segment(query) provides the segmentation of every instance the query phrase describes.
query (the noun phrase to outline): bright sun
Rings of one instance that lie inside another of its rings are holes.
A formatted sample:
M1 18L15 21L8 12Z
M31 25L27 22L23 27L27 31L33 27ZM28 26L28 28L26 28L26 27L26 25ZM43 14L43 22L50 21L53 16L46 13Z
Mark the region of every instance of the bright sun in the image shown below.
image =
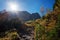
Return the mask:
M18 11L18 4L16 3L8 3L8 10L11 11L15 11L13 12Z

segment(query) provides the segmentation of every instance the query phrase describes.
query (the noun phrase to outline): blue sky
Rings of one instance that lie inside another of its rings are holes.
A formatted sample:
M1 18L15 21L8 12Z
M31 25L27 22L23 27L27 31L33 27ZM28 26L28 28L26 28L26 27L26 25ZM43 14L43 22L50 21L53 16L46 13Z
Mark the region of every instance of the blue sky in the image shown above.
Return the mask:
M43 6L46 11L46 8L53 9L53 5L55 2L55 0L0 0L0 11L6 9L7 5L7 2L11 2L9 1L18 3L19 7L19 9L21 9L20 11L27 11L31 13L37 12L41 14L40 12L40 8ZM21 8L21 7L22 7L23 8Z

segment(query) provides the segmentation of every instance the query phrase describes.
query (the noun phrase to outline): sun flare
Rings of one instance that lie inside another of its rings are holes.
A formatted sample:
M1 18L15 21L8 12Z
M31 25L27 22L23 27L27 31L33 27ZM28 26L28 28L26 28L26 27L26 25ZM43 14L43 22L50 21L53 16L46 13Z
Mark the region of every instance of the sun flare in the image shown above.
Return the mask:
M17 3L8 3L8 10L11 11L18 11L19 8Z

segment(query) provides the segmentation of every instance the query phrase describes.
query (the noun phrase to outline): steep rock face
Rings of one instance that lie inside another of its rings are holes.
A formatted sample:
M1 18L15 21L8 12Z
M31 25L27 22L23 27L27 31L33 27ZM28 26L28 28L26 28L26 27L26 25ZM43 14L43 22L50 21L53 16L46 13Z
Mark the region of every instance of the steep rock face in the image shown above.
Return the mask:
M31 18L31 14L29 12L25 11L19 11L17 16L23 21L33 20Z
M40 19L40 15L37 13L32 13L32 18L33 20Z

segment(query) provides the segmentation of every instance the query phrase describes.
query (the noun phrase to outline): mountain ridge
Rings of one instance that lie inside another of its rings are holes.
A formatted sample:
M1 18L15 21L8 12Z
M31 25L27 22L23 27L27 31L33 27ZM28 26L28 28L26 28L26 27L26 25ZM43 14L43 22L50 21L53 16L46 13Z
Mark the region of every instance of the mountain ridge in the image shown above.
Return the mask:
M3 13L6 14L10 15L8 17L8 21L10 18L10 20L15 18L19 18L20 20L25 22L26 21L33 20L34 19L35 20L41 18L39 14L38 13L34 13L30 14L29 12L25 11L18 11L17 13L13 12L9 12L4 10L5 11L0 12L0 14L4 15L3 14Z

